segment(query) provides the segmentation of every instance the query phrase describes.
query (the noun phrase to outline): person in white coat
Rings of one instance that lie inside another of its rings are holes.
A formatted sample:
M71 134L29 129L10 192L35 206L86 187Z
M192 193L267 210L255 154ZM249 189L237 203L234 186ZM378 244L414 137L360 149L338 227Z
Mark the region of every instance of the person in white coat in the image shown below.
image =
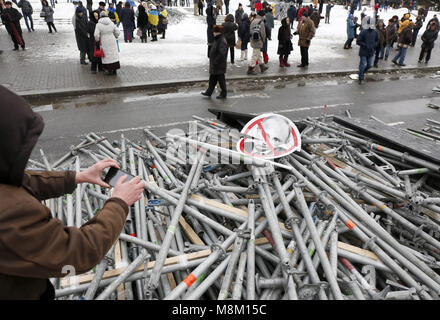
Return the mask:
M102 46L104 56L102 59L102 65L104 70L106 74L111 75L116 75L116 70L120 68L118 46L116 40L120 36L120 31L108 16L107 11L102 11L100 14L100 18L96 26L94 34L95 39L97 47Z

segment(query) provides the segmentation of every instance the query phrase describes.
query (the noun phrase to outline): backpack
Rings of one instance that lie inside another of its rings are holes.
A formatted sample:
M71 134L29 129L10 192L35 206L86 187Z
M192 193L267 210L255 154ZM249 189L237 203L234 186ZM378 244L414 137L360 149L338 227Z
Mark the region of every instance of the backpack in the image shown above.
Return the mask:
M252 33L252 39L256 41L259 41L261 38L261 30L260 25L263 20L262 20L253 28Z

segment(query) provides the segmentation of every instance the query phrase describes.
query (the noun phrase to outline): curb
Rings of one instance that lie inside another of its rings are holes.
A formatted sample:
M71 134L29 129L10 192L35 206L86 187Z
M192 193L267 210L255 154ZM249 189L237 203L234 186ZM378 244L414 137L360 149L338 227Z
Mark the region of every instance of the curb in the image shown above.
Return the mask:
M172 81L168 80L132 83L109 87L98 87L92 88L88 87L66 88L60 89L38 90L16 92L16 94L26 99L55 98L102 93L117 92L125 91L123 92L151 89L159 89L172 87L177 88L188 86L193 86L201 83L206 84L208 80L207 76L206 78L185 79ZM228 82L234 81L265 80L275 80L279 79L286 80L291 80L305 78L316 78L330 76L346 76L354 73L357 74L359 70L356 69L352 70L339 70L323 72L313 72L289 74L261 74L256 76L238 75L227 77ZM418 67L390 68L374 70L370 69L369 73L374 74L379 74L405 72L417 71L426 73L440 71L440 66L432 66L430 67Z

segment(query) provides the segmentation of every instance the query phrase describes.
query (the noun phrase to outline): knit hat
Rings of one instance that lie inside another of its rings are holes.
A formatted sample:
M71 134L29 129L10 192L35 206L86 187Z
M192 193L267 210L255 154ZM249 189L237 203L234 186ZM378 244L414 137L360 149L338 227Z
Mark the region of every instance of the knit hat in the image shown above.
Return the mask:
M105 2L101 2L103 1L99 2L99 6L105 6L106 5Z
M224 29L224 27L220 25L214 25L213 30L214 33L223 33Z
M108 17L108 15L106 11L101 11L100 16L100 18L104 17Z
M265 16L265 11L264 10L260 10L260 12L259 10L257 14L260 16Z

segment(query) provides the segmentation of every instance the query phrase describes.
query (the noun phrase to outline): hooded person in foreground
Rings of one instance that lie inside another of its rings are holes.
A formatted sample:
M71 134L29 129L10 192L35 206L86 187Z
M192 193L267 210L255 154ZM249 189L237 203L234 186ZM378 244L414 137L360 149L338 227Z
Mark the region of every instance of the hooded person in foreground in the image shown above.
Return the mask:
M126 177L121 177L115 185L111 198L106 201L102 209L91 219L79 228L65 226L62 221L52 217L51 210L40 201L72 193L78 183L92 183L106 188L110 187L101 178L102 170L111 166L118 167L116 161L109 159L104 160L79 173L71 171L25 171L26 165L33 149L44 127L44 122L40 115L35 113L25 100L0 85L0 111L4 116L0 118L0 190L0 299L53 299L55 295L54 289L48 278L67 276L62 270L64 266L73 266L77 275L86 272L99 263L117 239L124 225L128 211L128 207L140 199L144 184L138 177L125 183Z

